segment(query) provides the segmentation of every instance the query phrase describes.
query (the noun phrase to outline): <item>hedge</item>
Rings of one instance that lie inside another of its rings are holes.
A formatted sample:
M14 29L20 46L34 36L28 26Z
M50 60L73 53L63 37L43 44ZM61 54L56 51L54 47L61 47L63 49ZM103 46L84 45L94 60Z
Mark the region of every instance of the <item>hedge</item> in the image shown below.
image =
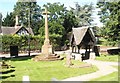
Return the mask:
M23 35L21 36L15 35L2 35L2 51L5 52L9 52L10 48L10 46L18 46L20 52L21 51L27 51L28 49L28 43L29 45L28 41L30 38L30 48L32 51L39 50L40 51L44 42L44 37L39 35L37 36L30 36L32 35L29 36L25 35L27 36ZM50 42L53 46L55 50L57 50L61 48L61 44L63 41L62 40L62 36L58 34L54 34L50 35L50 41L52 42Z

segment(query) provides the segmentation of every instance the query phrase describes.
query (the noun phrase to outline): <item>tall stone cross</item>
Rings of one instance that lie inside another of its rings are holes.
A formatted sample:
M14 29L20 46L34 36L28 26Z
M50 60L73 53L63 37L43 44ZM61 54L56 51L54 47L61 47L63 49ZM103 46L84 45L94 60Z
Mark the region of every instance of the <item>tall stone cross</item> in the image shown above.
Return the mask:
M44 45L42 47L42 55L43 53L46 57L50 57L48 56L51 55L53 53L52 49L52 45L50 45L49 36L48 23L48 14L50 14L47 10L47 8L44 9L46 10L42 13L45 15L45 36Z
M48 23L48 14L50 14L47 10L47 8L44 9L46 10L42 13L45 15L45 42L43 42L49 44L49 36Z

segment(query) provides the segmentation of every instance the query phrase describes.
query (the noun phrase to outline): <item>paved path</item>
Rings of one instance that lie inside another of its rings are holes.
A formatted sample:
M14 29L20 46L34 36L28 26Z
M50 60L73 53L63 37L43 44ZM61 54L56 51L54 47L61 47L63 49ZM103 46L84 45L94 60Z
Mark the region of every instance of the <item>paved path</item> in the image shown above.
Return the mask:
M87 74L80 76L68 78L63 80L64 81L90 81L91 79L98 78L102 76L103 76L107 75L116 71L118 71L117 68L111 67L114 66L118 66L118 63L116 62L109 62L94 60L86 60L83 62L86 62L93 65L97 66L99 70L93 73ZM120 65L120 64L119 63L119 65Z
M10 54L0 54L0 58L4 57L9 58L10 56ZM20 54L19 52L18 56L28 56L28 53L22 53ZM40 53L30 53L31 56L36 55L42 54Z

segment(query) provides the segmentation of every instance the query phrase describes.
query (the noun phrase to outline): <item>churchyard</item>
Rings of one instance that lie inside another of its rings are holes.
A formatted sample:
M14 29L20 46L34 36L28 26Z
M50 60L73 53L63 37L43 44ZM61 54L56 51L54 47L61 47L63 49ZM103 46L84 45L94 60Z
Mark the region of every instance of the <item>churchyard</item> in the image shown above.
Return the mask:
M90 73L98 71L98 68L97 67L93 65L89 67L83 67L77 68L67 67L66 64L66 59L58 61L42 61L36 62L31 59L35 56L28 57L28 56L26 57L12 58L6 59L2 59L6 62L5 63L10 65L14 68L4 68L1 70L0 71L3 74L1 75L0 75L2 79L0 80L3 81L22 81L24 75L25 76L29 76L29 80L32 81L52 81L52 79L55 79L59 81L64 79L76 76L81 76L81 75ZM103 81L118 81L118 72L114 72L106 76L102 76L102 77L91 80L92 81L98 81L96 80ZM100 60L116 62L118 61L118 57L117 55L113 56L106 56L102 55L101 57L96 57L97 60ZM81 66L79 65L84 65L86 64L85 62L81 62L77 60L71 60L73 64L79 66L77 65ZM119 67L117 66L113 66L117 69ZM65 55L60 55L63 56L67 56ZM109 57L109 60L108 59Z
M104 27L92 26L91 28L91 23L93 19L91 18L92 14L92 5L87 5L81 6L76 2L76 8L71 8L71 10L67 10L64 6L59 3L52 3L54 4L49 3L45 4L43 10L38 4L37 6L37 1L33 2L25 3L17 1L15 5L13 11L9 14L2 21L2 15L0 12L0 45L0 49L2 49L0 52L0 82L4 83L5 82L23 82L25 81L32 82L43 81L41 82L50 81L48 82L55 81L95 81L93 82L100 81L109 81L118 82L120 76L118 72L120 65L119 56L120 52L119 31L119 23L112 24L116 27L113 31L110 31L114 28L109 25L111 21L107 22L106 28ZM101 1L96 4L100 7ZM90 19L85 20L87 16ZM80 14L82 11L85 13ZM77 10L81 8L83 10ZM107 15L113 15L112 13ZM106 19L102 19L104 24L104 20ZM109 4L108 6L107 8L109 8ZM89 14L85 12L91 13ZM111 16L111 18L115 16ZM100 11L103 12L103 10ZM118 4L120 3L115 3ZM5 20L8 19L10 20Z
M98 70L97 67L93 66L87 67L76 68L72 68L65 66L66 62L66 60L58 61L42 61L36 62L30 59L34 58L32 57L23 57L25 58L20 57L22 58L14 58L5 60L6 63L11 65L15 67L16 68L12 68L4 69L1 71L0 72L4 73L0 76L2 76L2 81L22 81L24 75L25 76L29 76L30 81L52 81L53 78L57 79L59 82L59 80L63 80L63 79L75 76L77 76L85 74L94 72ZM77 61L72 60L73 64L77 65L81 65L85 64L85 63ZM15 71L12 71L13 70Z

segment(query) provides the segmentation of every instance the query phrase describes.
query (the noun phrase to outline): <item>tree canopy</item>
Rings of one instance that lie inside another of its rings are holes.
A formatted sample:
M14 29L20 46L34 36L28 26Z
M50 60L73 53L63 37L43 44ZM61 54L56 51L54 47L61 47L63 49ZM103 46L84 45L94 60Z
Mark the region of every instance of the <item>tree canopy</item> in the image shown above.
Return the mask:
M69 32L71 32L73 27L88 25L90 25L90 24L92 20L91 16L92 14L92 8L93 8L92 4L88 5L80 6L77 2L75 10L74 8L71 8L71 10L67 10L67 8L63 5L65 4L62 4L58 2L59 3L48 3L43 5L43 7L46 7L50 13L50 15L48 17L48 23L49 31L50 35L57 36L61 37L61 41L62 41L61 45L64 45L67 40L67 36ZM20 1L18 0L14 6L13 13L12 11L11 15L12 13L11 18L14 18L15 20L15 15L18 15L19 17L19 24L21 24L26 27L29 27L29 20L30 22L30 27L32 28L35 35L39 35L44 36L44 32L45 22L43 17L44 17L42 13L44 10L45 9L41 9L43 8L37 4L36 0L24 0L26 1L20 0ZM7 17L4 19L8 19L8 15ZM8 23L10 20L9 18ZM5 26L8 24L3 25ZM6 21L2 22L5 23L5 22ZM25 2L28 1L30 2Z
M11 27L15 25L15 18L12 12L9 14L7 12L6 18L3 19L2 25L5 26L10 26Z
M93 11L92 13L93 8L94 8L92 3L88 5L88 4L81 6L77 3L75 4L75 8L71 8L71 9L73 12L76 18L77 18L78 26L87 26L91 25L91 23L93 20L92 16L91 18Z
M103 0L102 2L100 1L98 1L97 5L99 9L100 7L101 12L100 10L98 14L100 15L101 21L104 25L105 26L101 29L101 33L104 37L105 38L108 40L108 44L111 45L116 45L120 43L119 39L120 41L120 1L113 1L115 2Z
M14 12L13 10L14 15L18 15L19 17L19 23L27 27L29 27L29 19L30 21L30 26L33 30L35 34L38 34L38 30L40 26L40 23L43 17L42 14L42 10L40 6L36 4L38 3L34 0L34 2L33 2L30 0L30 2L19 2L19 0L18 1L14 7Z

